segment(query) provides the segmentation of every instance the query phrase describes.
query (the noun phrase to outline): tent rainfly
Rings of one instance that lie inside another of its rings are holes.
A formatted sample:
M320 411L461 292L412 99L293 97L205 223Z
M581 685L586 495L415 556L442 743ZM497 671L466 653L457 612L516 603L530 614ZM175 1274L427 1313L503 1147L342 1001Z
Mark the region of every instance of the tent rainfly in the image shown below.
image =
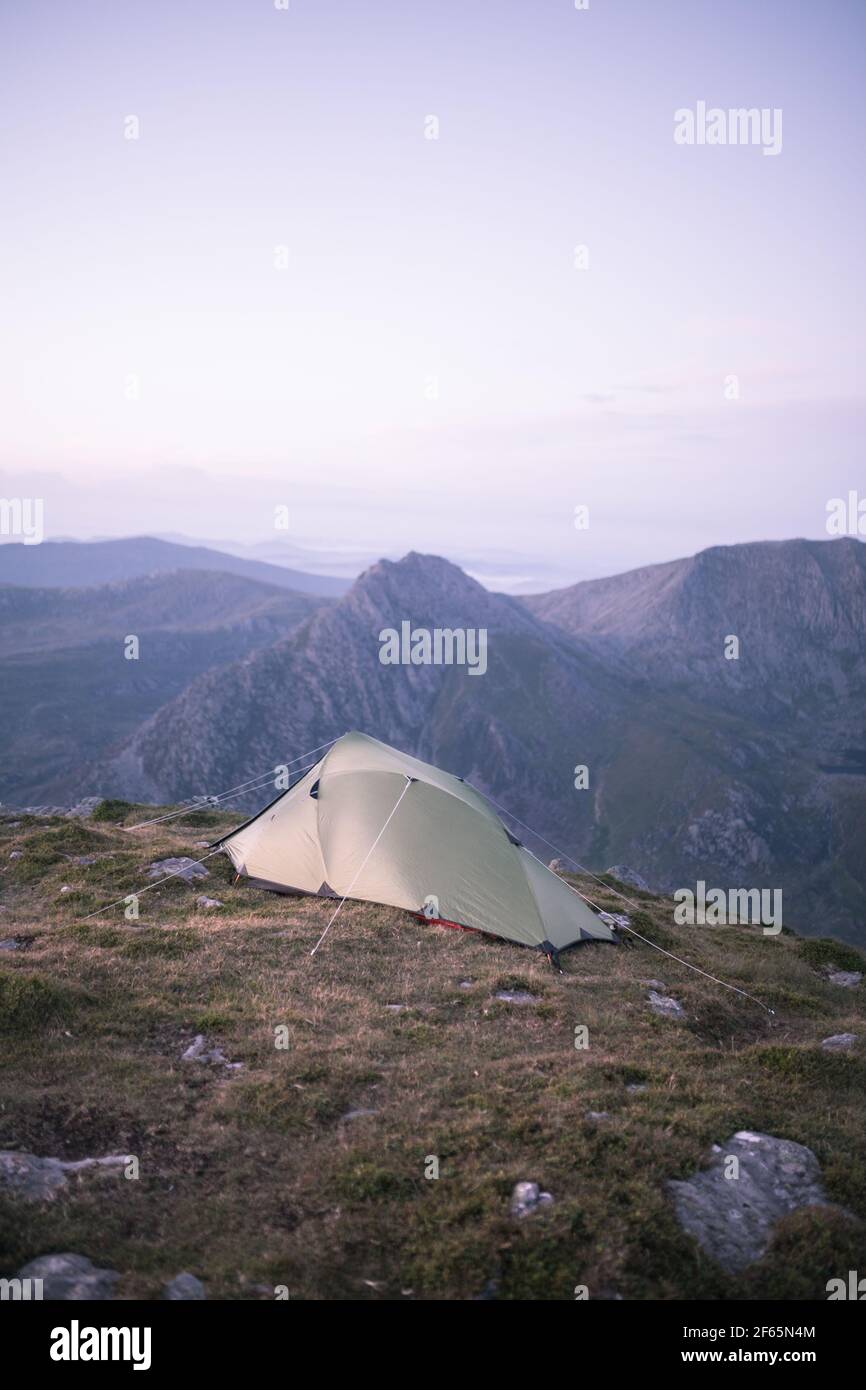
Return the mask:
M472 929L544 951L555 964L557 952L582 940L616 941L613 931L582 898L514 838L480 794L460 779L360 733L351 731L335 741L325 755L286 791L256 815L219 841L237 870L257 886L280 892L355 899L402 908L441 924Z

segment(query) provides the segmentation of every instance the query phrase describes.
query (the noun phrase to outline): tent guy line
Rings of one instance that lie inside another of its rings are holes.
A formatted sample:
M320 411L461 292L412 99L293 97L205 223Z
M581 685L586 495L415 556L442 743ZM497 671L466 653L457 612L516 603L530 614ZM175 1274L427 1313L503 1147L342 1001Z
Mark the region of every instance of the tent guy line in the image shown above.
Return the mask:
M218 848L211 851L199 860L186 863L182 869L176 871L138 889L132 890L121 898L109 904L103 906L84 917L76 920L80 922L87 921L96 916L128 901L130 897L138 897L151 889L159 886L172 878L185 875L190 868L202 864L216 853L220 852Z
M203 801L210 803L222 801L231 795L238 795L256 791L267 785L273 778L276 768L269 768L267 772L263 772L218 794L187 799L179 808L162 816L124 828L130 832L174 818L197 808ZM295 763L299 762L324 748L330 747L338 739L335 738L313 748L281 765L287 769Z
M580 871L596 881L603 887L640 912L639 904L605 883L598 875L591 871L510 812L492 797L475 788L500 810L517 824L555 851L557 855L568 860ZM622 928L663 954L719 985L756 1003L770 1015L775 1017L775 1011L747 991L722 980L659 946L628 925L618 924ZM568 887L586 902L600 912L604 911L602 907L570 884L555 870L545 866ZM540 859L530 850L528 852L541 863Z

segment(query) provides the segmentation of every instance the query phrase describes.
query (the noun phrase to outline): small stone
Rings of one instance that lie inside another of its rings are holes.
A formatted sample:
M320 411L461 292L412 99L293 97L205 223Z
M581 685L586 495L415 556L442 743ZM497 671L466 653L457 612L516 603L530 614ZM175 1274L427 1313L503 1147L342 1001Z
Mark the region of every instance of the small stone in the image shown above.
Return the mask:
M62 885L59 891L61 895L67 894L73 891L73 888L69 885Z
M43 1283L43 1299L47 1301L107 1301L112 1299L114 1286L121 1275L114 1270L97 1268L87 1257L73 1253L43 1255L33 1260L17 1271L16 1279L41 1279Z
M857 1035L849 1033L836 1034L822 1040L821 1047L826 1050L847 1050L854 1046L857 1041Z
M222 901L205 895L199 895L196 899L196 904L203 909L221 908L223 905Z
M638 1093L645 1092L647 1088L646 1084L640 1083L631 1083L626 1086L626 1090L631 1093Z
M605 1121L611 1118L609 1112L599 1112L590 1110L585 1113L585 1119L591 1122L598 1122Z
M853 988L857 986L863 978L862 972L853 971L831 970L828 975L829 982L835 985L846 988Z
M679 1002L670 997L664 996L651 989L648 996L651 1009L657 1014L671 1018L682 1019L686 1018L686 1011Z
M568 863L562 857L555 857L549 861L548 868L553 872L559 874L570 872Z
M190 1044L182 1055L181 1060L188 1061L195 1060L199 1060L202 1053L205 1049L206 1043L204 1035L197 1035L192 1044Z
M617 927L624 929L629 927L630 923L630 917L626 914L606 912L606 911L599 912L599 918L610 926Z
M197 1277L187 1272L182 1272L163 1287L163 1299L171 1301L199 1301L207 1299L204 1286Z
M242 1062L229 1062L218 1045L209 1048L204 1035L197 1035L182 1055L181 1060L186 1061L195 1061L205 1064L210 1064L223 1066L227 1069L236 1070L244 1068Z
M202 879L209 876L209 872L202 864L198 863L187 856L179 856L159 861L155 861L149 865L146 871L148 878L153 879L169 876L181 877L187 882L191 882L197 879Z
M89 866L95 864L98 858L94 855L82 855L78 856L71 856L71 863L81 866Z
M654 979L643 979L638 982L643 986L663 992L666 988L666 985L662 981Z
M22 949L22 943L13 937L0 940L0 950L5 950L10 951Z
M521 1181L516 1184L512 1193L511 1206L511 1214L519 1219L536 1211L539 1207L552 1204L554 1199L550 1193L541 1191L538 1183L529 1181Z
M348 1121L360 1118L376 1116L377 1112L371 1109L357 1108L349 1111L341 1117L343 1121Z
M21 858L24 851L16 850L11 852L8 856L10 860L16 860Z
M401 1003L389 1003L384 1006L391 1012L398 1012L406 1010L408 1006Z
M537 997L527 991L517 990L514 991L506 990L496 992L496 999L506 1002L522 1005L532 1004L537 1002Z

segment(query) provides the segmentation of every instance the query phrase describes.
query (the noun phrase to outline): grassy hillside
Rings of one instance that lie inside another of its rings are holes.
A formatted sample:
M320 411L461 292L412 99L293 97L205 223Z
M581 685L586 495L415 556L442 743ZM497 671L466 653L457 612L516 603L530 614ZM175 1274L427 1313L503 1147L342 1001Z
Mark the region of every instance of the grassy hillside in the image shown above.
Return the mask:
M208 852L198 846L230 818L204 812L135 834L106 821L28 820L0 823L0 938L16 937L21 949L0 953L0 1147L71 1159L127 1151L141 1161L138 1181L111 1171L82 1174L51 1205L31 1206L0 1196L0 1276L40 1254L70 1249L121 1272L119 1297L158 1297L163 1282L185 1268L202 1278L211 1298L258 1298L284 1283L292 1298L383 1299L501 1298L569 1300L580 1282L597 1298L824 1298L826 1279L866 1265L864 1228L834 1209L814 1208L786 1217L768 1255L739 1278L725 1276L678 1227L663 1184L698 1169L710 1148L740 1129L755 1129L807 1144L817 1153L831 1200L866 1218L866 994L828 984L817 971L824 960L863 967L852 948L740 928L673 928L670 903L644 894L636 926L652 939L765 999L776 1018L639 943L630 949L591 944L566 953L560 977L536 953L470 934L423 925L396 910L349 903L314 960L308 954L333 909L325 900L279 898L231 881L228 861L218 855L200 886L173 881L143 895L140 922L128 924L117 907L88 923L77 919L146 881L143 870L155 858ZM519 1222L508 1214L512 1187L522 1179L539 1181L555 1204ZM647 979L660 979L688 1012L684 1024L654 1015L647 1005ZM241 1069L180 1059L198 1033ZM820 1039L849 1030L861 1038L851 1055L821 1051ZM523 1006L495 999L501 988L525 988L537 1001ZM590 1048L573 1047L577 1024L589 1026ZM439 1180L424 1178L427 1155L439 1157ZM603 906L619 906L613 894L586 884ZM223 900L219 910L196 907L201 892ZM274 1047L278 1026L287 1027L288 1050Z

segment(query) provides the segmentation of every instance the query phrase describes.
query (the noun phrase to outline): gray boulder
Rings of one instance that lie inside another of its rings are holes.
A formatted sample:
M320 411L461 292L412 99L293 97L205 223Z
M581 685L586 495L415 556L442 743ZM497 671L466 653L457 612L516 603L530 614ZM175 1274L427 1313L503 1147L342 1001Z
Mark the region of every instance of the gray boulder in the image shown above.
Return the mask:
M95 1168L115 1168L127 1165L130 1161L130 1155L109 1155L73 1161L65 1161L52 1157L40 1157L24 1151L0 1151L0 1188L4 1188L12 1195L26 1201L37 1202L52 1201L67 1184L67 1175Z
M17 1271L16 1277L22 1279L41 1279L43 1283L43 1299L47 1301L107 1301L112 1299L114 1287L120 1276L116 1271L98 1268L86 1257L73 1253L42 1255Z
M857 1035L849 1033L836 1034L822 1040L821 1047L826 1050L848 1050L856 1044L857 1039Z
M163 1298L170 1301L199 1301L207 1299L204 1286L197 1277L187 1272L182 1272L164 1286Z
M727 1273L736 1273L763 1256L768 1246L774 1225L786 1214L802 1207L827 1204L817 1160L812 1150L795 1142L749 1131L739 1131L721 1146L713 1145L711 1166L686 1180L668 1182L678 1222ZM731 1155L739 1160L739 1176L726 1178L725 1174Z

